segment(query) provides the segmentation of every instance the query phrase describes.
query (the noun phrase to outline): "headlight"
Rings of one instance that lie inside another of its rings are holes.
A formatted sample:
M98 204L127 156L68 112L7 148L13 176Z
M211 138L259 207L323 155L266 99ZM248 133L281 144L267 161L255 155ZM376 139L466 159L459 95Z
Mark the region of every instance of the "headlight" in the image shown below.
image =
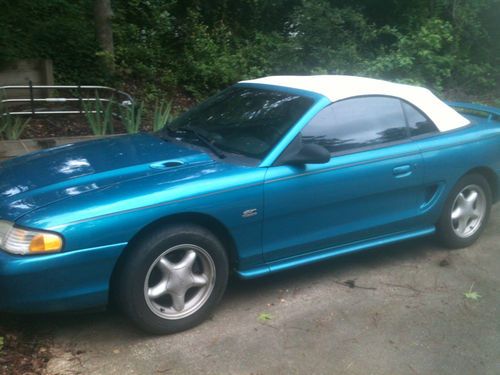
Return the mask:
M63 245L62 237L54 233L42 231L18 228L13 225L12 223L4 221L0 221L0 248L8 252L21 255L32 254L38 254L56 252L61 250Z

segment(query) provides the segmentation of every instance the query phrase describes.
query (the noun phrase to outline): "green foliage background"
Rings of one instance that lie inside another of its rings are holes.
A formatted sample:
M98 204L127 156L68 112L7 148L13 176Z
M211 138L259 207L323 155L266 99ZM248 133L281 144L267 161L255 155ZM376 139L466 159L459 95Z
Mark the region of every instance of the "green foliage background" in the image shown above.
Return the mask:
M128 88L143 95L145 100L181 92L199 98L241 79L273 74L309 74L336 73L372 76L424 85L440 92L454 90L473 95L497 95L500 78L500 0L361 0L357 1L333 0L112 0L116 69L113 76L108 75L99 62L91 0L0 0L0 65L19 58L53 58L57 83L86 84L105 83Z

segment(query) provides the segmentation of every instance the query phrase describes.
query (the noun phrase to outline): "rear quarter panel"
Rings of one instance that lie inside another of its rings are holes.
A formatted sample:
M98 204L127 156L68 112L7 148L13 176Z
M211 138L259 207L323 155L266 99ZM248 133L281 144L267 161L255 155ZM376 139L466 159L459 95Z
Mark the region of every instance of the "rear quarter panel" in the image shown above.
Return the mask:
M497 187L500 183L500 123L492 121L478 123L465 128L444 133L417 141L422 152L424 164L424 182L427 187L437 187L438 196L433 205L423 213L423 221L430 221L435 223L438 219L447 197L462 176L477 168L486 168L496 173ZM495 198L498 199L498 193Z

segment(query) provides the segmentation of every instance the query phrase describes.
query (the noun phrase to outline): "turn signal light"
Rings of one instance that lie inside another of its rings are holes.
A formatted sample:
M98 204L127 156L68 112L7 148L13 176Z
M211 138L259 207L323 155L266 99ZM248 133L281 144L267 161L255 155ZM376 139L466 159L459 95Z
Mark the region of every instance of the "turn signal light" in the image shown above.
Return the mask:
M62 247L62 241L60 237L56 235L49 233L42 233L44 234L39 234L33 237L30 244L30 253L34 253L49 252L59 251Z

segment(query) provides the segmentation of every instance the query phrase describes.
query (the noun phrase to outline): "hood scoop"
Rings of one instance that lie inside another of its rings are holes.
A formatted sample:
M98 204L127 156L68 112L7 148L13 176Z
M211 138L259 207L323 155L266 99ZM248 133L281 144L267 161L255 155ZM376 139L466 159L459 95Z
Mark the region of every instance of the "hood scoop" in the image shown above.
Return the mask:
M157 162L150 164L150 166L151 168L156 169L167 169L179 167L185 164L183 161L179 160L168 160L166 161Z
M182 167L193 166L201 163L214 162L209 155L202 153L198 153L200 154L196 154L185 156L180 157L182 158L175 158L154 162L149 164L150 168L158 170L166 170L178 168Z

